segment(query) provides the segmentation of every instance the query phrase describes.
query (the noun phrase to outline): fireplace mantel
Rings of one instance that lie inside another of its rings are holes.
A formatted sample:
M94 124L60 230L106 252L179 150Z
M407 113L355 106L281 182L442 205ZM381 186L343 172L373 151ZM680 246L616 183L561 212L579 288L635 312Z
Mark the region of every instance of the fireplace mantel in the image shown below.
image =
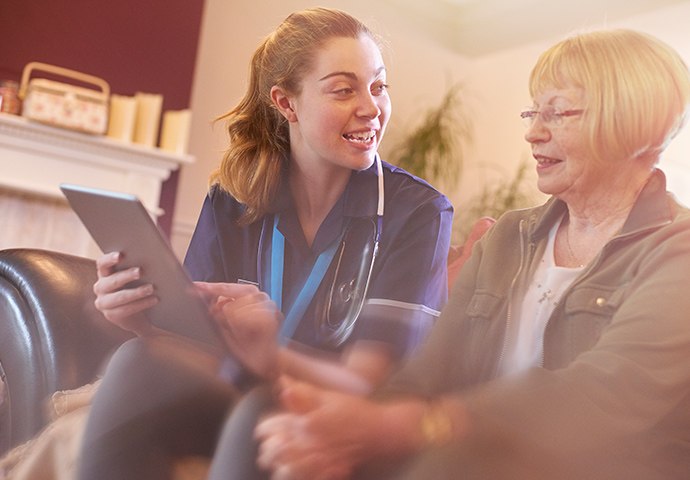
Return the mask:
M0 248L24 247L49 249L94 258L101 253L84 227L69 207L59 188L60 183L70 183L128 193L137 195L155 219L163 213L159 206L162 182L182 165L193 162L193 156L177 155L155 148L125 143L106 137L80 133L37 123L18 116L0 113Z
M96 136L67 130L37 123L18 116L0 113L0 186L19 191L52 197L63 198L58 185L65 182L135 194L155 217L161 214L159 204L161 185L170 175L182 165L194 162L190 155L177 155L155 148L126 143L102 136Z

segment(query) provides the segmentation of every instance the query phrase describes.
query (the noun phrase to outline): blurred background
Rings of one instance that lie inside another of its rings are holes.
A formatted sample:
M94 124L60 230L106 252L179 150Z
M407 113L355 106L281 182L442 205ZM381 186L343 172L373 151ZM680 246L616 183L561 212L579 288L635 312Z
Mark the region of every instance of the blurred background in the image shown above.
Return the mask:
M518 185L522 194L510 206L526 206L542 200L532 186L535 173L518 113L531 103L527 90L527 76L539 53L570 32L605 27L624 27L646 31L673 45L690 63L690 1L686 0L431 0L323 0L317 4L342 9L360 18L384 38L393 114L381 151L383 159L393 162L402 157L433 112L441 112L445 119L440 125L454 136L452 156L440 158L430 151L430 162L458 163L451 172L424 170L428 180L450 196L456 208L457 240L461 240L463 227L479 211L493 208L504 191ZM213 125L214 119L235 105L245 90L249 60L258 43L292 11L316 5L306 0L167 0L107 2L103 0L0 0L0 78L18 78L24 65L30 61L43 61L101 76L110 82L112 93L130 95L140 90L164 95L164 109L192 109L188 152L195 161L184 165L163 184L160 204L165 213L159 220L180 257L184 254L208 185L208 176L218 163L227 140L221 124ZM687 205L690 201L690 128L669 147L662 163L669 178L670 187Z

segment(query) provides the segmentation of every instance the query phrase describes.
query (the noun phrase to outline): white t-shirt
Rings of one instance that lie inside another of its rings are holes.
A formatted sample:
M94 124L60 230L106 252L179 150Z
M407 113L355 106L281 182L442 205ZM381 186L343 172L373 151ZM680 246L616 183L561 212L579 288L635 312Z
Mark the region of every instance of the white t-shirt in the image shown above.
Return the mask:
M534 366L541 366L543 359L543 339L547 322L563 293L580 273L584 267L578 267L574 268L555 266L554 252L555 236L561 222L557 222L551 229L545 251L532 280L527 289L520 308L518 317L513 319L516 328L508 331L509 336L506 353L501 366L502 372L506 374L515 373Z

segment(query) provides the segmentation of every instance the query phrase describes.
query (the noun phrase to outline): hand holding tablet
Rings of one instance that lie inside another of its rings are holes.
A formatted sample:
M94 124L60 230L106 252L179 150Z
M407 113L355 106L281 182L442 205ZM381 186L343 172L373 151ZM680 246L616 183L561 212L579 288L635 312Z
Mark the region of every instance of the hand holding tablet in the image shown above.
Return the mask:
M217 348L228 349L219 332L217 324L210 314L207 305L195 289L194 285L172 250L167 240L137 197L133 195L63 183L60 187L71 206L103 252L121 252L121 260L117 265L118 270L134 267L140 268L140 279L131 285L151 284L159 301L145 312L152 324L161 329L205 343Z

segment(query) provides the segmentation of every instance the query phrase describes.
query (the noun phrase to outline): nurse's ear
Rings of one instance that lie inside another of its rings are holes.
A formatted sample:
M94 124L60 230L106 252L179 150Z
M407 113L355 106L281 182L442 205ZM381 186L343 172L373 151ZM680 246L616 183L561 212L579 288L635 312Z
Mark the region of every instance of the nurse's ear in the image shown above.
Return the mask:
M297 115L293 108L292 99L284 89L278 86L273 86L270 93L273 104L282 115L290 122L297 122Z

